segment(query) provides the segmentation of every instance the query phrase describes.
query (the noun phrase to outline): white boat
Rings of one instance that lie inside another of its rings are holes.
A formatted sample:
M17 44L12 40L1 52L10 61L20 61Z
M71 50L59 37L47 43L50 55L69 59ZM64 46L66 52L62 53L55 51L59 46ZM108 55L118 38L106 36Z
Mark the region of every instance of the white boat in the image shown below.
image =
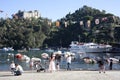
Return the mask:
M107 52L111 50L112 48L112 46L111 45L99 44L91 42L92 43L79 43L76 41L72 41L70 45L70 52L79 53L83 52L84 53L95 53L99 52L97 53L103 52Z
M32 48L30 50L36 51L41 49L39 48Z
M9 47L7 48L5 47L1 50L6 51L13 51L15 50L11 47Z

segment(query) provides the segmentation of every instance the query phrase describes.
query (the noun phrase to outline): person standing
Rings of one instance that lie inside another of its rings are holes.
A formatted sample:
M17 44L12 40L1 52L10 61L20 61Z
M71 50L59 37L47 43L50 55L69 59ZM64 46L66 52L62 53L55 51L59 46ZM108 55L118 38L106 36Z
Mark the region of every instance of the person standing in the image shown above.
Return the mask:
M30 60L30 69L33 70L34 68L34 61L32 60Z
M59 62L57 62L56 65L57 72L58 71L60 70Z
M99 60L98 61L99 73L103 72L104 74L105 72L105 68L104 61L101 60L101 59Z
M109 69L112 70L113 62L113 61L114 60L110 59Z
M56 70L55 61L55 55L51 55L49 65L49 71L52 72Z
M13 75L15 68L15 64L13 60L10 65L10 69Z
M71 62L72 58L71 60L71 55L68 55L67 58L67 70L71 70Z

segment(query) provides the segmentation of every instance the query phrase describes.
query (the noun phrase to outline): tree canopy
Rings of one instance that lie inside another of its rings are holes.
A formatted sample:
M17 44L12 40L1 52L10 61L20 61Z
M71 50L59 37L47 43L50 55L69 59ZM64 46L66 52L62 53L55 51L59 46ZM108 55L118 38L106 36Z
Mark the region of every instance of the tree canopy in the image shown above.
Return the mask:
M29 48L39 47L42 46L43 42L50 32L50 27L47 23L47 20L45 19L41 19L43 18L36 19L32 18L31 20L29 19L18 19L12 18L14 19L7 18L9 19L3 20L5 19L1 19L0 26L0 31L1 29L0 34L1 32L0 37L0 46L3 47L13 47L14 49Z

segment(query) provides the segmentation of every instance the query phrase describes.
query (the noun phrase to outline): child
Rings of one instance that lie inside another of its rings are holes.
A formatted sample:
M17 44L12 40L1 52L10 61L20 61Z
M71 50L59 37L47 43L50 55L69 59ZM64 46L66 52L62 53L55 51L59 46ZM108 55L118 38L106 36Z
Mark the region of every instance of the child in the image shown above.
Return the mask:
M10 65L10 68L13 75L15 68L15 64L13 60Z
M59 71L60 70L59 63L58 61L56 64L56 69Z

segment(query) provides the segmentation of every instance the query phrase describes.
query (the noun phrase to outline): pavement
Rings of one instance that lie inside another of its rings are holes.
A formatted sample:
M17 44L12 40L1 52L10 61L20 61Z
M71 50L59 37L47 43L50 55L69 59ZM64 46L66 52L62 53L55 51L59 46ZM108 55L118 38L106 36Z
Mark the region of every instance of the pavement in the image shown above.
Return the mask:
M14 76L13 73L12 75L10 71L0 71L0 80L120 80L120 71L106 71L106 73L100 73L97 71L85 71L81 70L77 71L67 71L63 70L65 71L61 70L63 71L58 71L50 73L51 72L43 72L29 71L25 71L22 75L18 76Z

